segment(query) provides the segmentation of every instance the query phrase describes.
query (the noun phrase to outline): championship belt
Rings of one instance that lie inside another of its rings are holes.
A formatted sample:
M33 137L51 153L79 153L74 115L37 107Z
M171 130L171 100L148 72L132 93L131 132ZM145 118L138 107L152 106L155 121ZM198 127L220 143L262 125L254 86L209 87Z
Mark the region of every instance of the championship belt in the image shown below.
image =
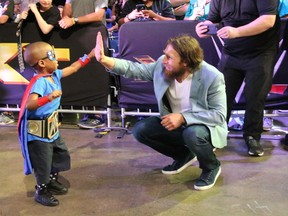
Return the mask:
M28 120L28 132L29 134L43 138L46 138L51 139L57 134L59 130L58 121L58 112L56 111L54 111L50 116L45 119L41 120Z

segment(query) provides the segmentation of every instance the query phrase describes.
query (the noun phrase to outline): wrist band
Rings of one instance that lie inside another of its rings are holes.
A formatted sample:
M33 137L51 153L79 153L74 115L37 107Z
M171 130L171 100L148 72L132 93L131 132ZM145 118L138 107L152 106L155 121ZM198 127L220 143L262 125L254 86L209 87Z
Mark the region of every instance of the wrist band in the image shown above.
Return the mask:
M84 53L84 56L79 58L78 61L81 65L83 67L85 67L91 60L86 53L85 55Z
M43 97L38 98L38 101L37 102L39 107L40 107L50 102L48 98L48 95Z

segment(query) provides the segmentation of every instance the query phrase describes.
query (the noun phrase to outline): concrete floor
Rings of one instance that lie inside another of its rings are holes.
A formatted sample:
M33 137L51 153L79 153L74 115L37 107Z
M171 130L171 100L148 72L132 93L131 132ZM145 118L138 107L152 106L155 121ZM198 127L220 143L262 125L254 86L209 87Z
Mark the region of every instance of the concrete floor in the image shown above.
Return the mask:
M225 149L217 150L216 153L222 164L222 172L216 184L212 189L205 191L197 191L193 189L194 180L201 174L197 163L177 175L169 176L161 174L161 168L173 161L138 143L131 135L126 135L121 139L117 139L118 131L112 131L101 138L95 138L94 130L82 130L71 124L63 124L60 130L71 152L72 164L72 170L63 173L60 180L70 188L67 195L57 196L61 204L56 207L45 207L33 201L35 179L32 175L27 176L23 175L22 158L16 131L16 126L12 124L8 126L0 126L0 216L16 216L20 215L39 216L61 216L143 216L221 216L287 216L288 172L288 153L279 139L263 139L262 143L265 149L265 155L261 157L251 157L247 156L245 144L241 138L229 138L228 145Z

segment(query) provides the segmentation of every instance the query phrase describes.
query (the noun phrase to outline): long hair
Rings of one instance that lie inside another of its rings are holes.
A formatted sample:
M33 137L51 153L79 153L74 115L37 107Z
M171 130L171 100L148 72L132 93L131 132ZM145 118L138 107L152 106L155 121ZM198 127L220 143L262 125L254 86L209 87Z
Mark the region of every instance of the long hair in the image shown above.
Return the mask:
M187 35L183 34L185 35L181 35L174 37L170 38L167 42L167 45L171 45L174 49L180 56L181 57L181 61L187 64L187 68L188 66L190 68L192 72L196 71L199 67L204 58L203 51L198 42L194 37Z

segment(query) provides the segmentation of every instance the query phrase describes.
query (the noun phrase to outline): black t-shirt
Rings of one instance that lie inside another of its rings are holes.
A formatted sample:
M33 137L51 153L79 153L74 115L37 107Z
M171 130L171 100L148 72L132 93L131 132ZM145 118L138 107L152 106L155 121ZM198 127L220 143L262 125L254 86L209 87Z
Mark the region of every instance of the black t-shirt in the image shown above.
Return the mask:
M245 25L253 21L262 15L277 15L276 21L274 27L271 28L260 34L253 36L242 37L233 39L228 39L224 40L224 45L223 52L233 55L256 55L264 50L277 48L280 36L280 27L281 23L280 19L278 15L278 0L214 0L210 2L210 10L207 19L215 23L219 23L224 26L228 26L237 27Z
M46 24L50 24L56 27L58 26L58 22L61 18L59 9L55 6L53 6L48 10L43 12L39 11L43 19L48 23ZM37 22L34 13L30 10L28 13L28 15L26 21L29 22ZM40 6L40 2L36 3L38 10L39 10Z
M53 0L52 3L53 5L57 6L61 5L64 6L66 1L67 0Z

